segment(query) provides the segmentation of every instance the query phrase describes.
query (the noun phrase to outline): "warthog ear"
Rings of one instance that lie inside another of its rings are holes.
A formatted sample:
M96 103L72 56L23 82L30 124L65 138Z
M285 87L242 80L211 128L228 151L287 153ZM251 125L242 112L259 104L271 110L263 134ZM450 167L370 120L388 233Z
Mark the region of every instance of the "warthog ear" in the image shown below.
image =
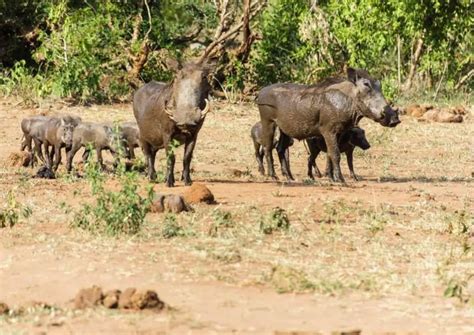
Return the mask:
M357 74L357 70L351 67L348 67L347 70L347 76L349 80L355 84L358 78Z

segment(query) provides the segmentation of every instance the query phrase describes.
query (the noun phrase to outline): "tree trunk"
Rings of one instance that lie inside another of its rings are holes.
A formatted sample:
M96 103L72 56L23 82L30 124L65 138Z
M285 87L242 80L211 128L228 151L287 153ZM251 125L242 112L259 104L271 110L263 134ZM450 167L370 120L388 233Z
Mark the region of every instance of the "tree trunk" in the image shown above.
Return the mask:
M411 61L410 69L409 74L403 88L404 91L409 90L412 86L413 79L416 73L416 71L419 59L420 58L424 42L422 38L418 38L416 45L416 48Z

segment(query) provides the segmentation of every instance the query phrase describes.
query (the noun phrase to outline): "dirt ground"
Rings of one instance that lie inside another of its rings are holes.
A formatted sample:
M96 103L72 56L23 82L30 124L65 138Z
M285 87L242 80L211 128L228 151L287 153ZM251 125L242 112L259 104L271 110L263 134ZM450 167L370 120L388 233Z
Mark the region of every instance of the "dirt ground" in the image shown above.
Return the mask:
M193 160L192 180L206 185L214 194L217 203L213 205L195 205L195 213L181 213L175 217L183 232L175 238L164 238L161 233L166 214L148 214L142 232L136 236L115 238L98 235L69 227L74 214L84 203L93 203L88 181L80 178L70 178L61 166L57 180L33 179L34 170L3 165L11 153L19 150L21 140L20 121L24 116L41 113L73 113L91 121L115 121L134 120L129 104L83 107L45 104L37 108L24 108L9 100L0 100L0 186L1 204L6 205L7 191L12 191L17 202L32 209L32 216L21 219L14 227L0 229L0 300L12 307L34 300L54 305L52 309L31 311L23 315L0 316L0 334L147 334L180 333L328 334L335 332L360 331L364 334L474 334L474 260L473 256L474 162L474 116L471 112L461 124L424 123L407 116L396 129L388 129L365 119L361 123L372 146L368 151L355 150L355 171L363 179L357 183L350 179L344 158L341 162L347 185L334 184L323 178L312 182L306 178L306 152L303 143L297 141L291 149L292 170L297 180L291 183L271 181L258 174L249 131L258 118L258 111L253 104L216 103L214 111L208 116L199 136ZM108 310L104 308L73 310L71 301L80 289L97 284L106 290L133 287L156 290L168 307L159 313ZM259 228L275 207L283 208L289 216L290 228L265 235ZM153 186L157 193L182 193L186 189L179 180L175 188L167 189L161 182ZM164 170L164 154L162 150L157 157L158 170ZM176 176L180 176L182 148L177 155ZM317 162L321 170L326 166L323 153ZM143 175L140 182L145 187L148 183Z

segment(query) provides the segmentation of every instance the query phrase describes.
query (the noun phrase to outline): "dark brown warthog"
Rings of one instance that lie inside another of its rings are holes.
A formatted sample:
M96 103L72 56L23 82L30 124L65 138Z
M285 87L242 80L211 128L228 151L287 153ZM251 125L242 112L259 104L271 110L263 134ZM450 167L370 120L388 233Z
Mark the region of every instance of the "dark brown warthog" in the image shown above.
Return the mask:
M113 131L112 127L102 124L96 123L84 122L77 126L74 131L72 141L72 146L70 150L67 154L67 163L66 168L69 173L72 169L72 162L75 155L81 147L86 147L86 150L83 156L84 160L88 158L89 152L89 147L96 150L97 158L98 162L102 168L104 167L102 155L102 150L108 150L112 153L117 163L117 145L119 145L119 141Z
M346 153L347 162L350 172L351 177L355 180L359 180L354 172L353 165L353 152L356 146L366 150L370 148L370 145L365 135L365 131L361 128L355 127L345 132L339 137L338 146L340 153ZM327 152L327 148L323 137L319 136L305 140L306 141L310 155L308 158L308 178L314 179L312 172L313 167L315 170L316 174L319 178L322 176L316 164L316 159L321 151ZM327 162L325 174L329 176L334 173L333 172L328 158Z
M258 165L258 170L263 176L265 172L263 163L264 153L264 148L262 144L262 125L259 120L251 129L251 137L253 141L255 151L255 155ZM278 139L278 135L276 131L275 134L273 143L273 147L278 149L277 147L279 143ZM287 148L285 153L286 157L286 161L287 161L289 165L289 149ZM294 141L291 138L289 146L293 145ZM282 164L282 173L284 176L286 172L283 168Z
M280 160L286 163L281 167L287 170L287 176L291 176L289 165L285 158L285 152L291 138L304 139L322 135L328 148L328 155L333 172L331 177L336 181L344 181L340 168L340 153L337 145L339 136L346 131L357 125L361 118L367 117L387 127L394 127L400 123L398 112L392 109L383 95L380 82L374 79L364 70L357 70L349 68L347 72L348 78L331 78L313 86L294 84L276 84L265 87L259 93L257 100L262 124L263 136L263 142L268 168L268 175L276 179L272 155L274 131L277 126L281 131L280 143L278 153Z
M210 88L208 81L210 66L199 64L188 64L179 71L172 82L168 84L156 82L150 82L139 89L134 95L133 104L134 113L140 132L140 142L147 160L149 180L153 180L157 177L154 166L156 154L159 149L165 148L167 157L166 185L170 187L175 186L174 171L175 157L174 150L176 145L185 144L184 153L182 178L187 186L192 183L190 176L190 165L198 134L206 115L210 109L210 105L207 99Z

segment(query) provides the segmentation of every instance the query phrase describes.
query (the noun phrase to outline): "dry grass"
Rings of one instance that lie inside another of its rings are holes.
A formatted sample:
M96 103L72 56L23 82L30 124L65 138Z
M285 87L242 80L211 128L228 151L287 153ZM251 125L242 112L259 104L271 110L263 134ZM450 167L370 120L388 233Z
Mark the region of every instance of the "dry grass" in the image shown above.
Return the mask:
M31 207L33 215L16 230L5 231L2 241L6 249L17 245L34 245L37 253L50 253L60 250L63 258L85 255L101 255L102 263L125 261L133 266L123 268L123 275L132 276L159 263L164 271L154 274L156 279L175 281L220 281L239 286L256 286L272 288L279 292L305 292L341 296L352 294L395 297L408 295L418 297L442 296L451 286L462 287L461 293L455 290L448 291L466 306L473 305L474 257L473 253L474 217L472 154L472 114L464 124L422 124L406 117L396 129L383 128L368 120L361 122L373 147L365 152L356 150L355 169L365 180L342 187L326 180L306 181L306 152L302 143L296 142L291 151L292 169L299 181L291 184L270 182L257 174L249 130L259 117L255 105L246 103L235 105L218 103L215 111L207 119L200 135L193 161L193 178L213 185L219 205L197 205L194 212L168 217L164 214L149 214L142 232L136 237L106 238L67 228L71 215L90 194L86 181L65 175L53 182L28 178L27 169L1 168L2 191L14 188L18 199ZM77 109L88 120L132 119L127 106ZM289 219L289 229L276 229L269 234L262 232L260 224L277 206L285 209ZM163 185L154 185L158 192L182 192L182 187L167 191ZM159 152L157 165L164 169L164 152ZM178 149L176 167L180 171L182 149ZM324 157L319 157L318 166L325 167ZM341 165L348 176L344 159ZM243 172L236 177L235 169Z

